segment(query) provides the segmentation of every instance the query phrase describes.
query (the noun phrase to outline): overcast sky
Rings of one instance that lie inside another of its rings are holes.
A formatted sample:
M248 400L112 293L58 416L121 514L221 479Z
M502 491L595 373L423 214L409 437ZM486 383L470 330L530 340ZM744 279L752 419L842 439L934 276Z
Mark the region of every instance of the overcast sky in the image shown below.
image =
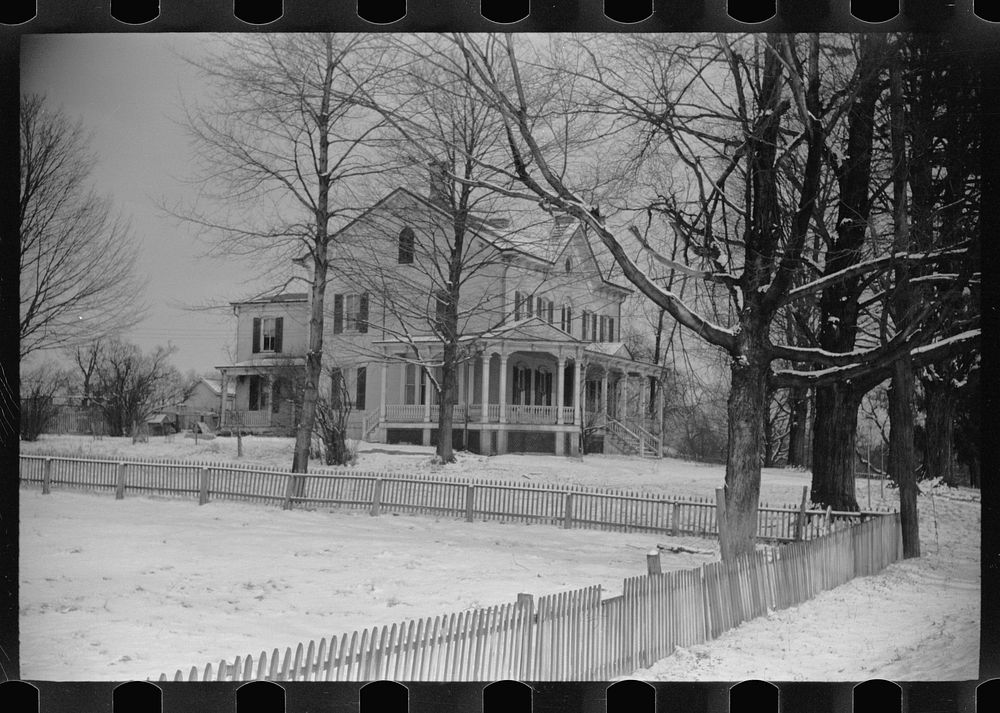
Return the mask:
M61 108L71 119L80 119L92 134L91 148L100 160L93 173L94 188L112 198L117 209L130 219L134 235L141 246L140 271L147 280L148 317L124 337L147 349L170 342L179 348L173 360L178 369L202 372L229 361L228 349L235 340L235 320L224 309L211 313L190 311L190 307L224 303L250 295L261 285L246 284L247 272L238 261L203 258L206 247L195 239L192 229L161 213L158 204L192 197L193 188L183 182L191 176L190 147L185 131L179 124L182 97L196 99L202 86L194 70L180 57L196 55L212 40L210 35L150 34L24 36L22 40L21 91L45 95L52 106Z

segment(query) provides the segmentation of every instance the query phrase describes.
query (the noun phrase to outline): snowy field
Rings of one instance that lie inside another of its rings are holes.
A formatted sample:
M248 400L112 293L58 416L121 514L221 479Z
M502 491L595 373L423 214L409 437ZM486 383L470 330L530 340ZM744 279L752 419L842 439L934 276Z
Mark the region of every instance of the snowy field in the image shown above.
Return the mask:
M646 552L658 543L679 542L714 554L664 556L664 567L689 568L716 556L712 540L615 533L416 517L294 511L252 505L129 498L56 490L49 497L25 488L21 492L21 676L27 679L121 680L139 678L375 625L515 600L518 591L538 595L600 583L608 593L618 592L622 578L644 572ZM978 678L980 505L978 491L933 487L920 498L922 558L893 565L880 575L853 581L801 605L745 624L712 642L680 651L634 677L665 680L862 680L877 677L899 680L961 680ZM461 453L457 465L434 466L431 449L362 444L359 469L595 485L709 498L723 480L723 467L677 461L597 456L578 458L524 455L489 457ZM57 436L22 446L22 451L87 456L186 458L218 462L236 460L234 438L198 443L179 437L133 445L126 439ZM810 480L807 472L769 468L763 474L762 499L774 503L795 503ZM244 460L284 466L292 459L290 439L246 438ZM895 491L886 487L881 499L877 480L871 485L872 505L895 506ZM869 489L861 482L858 501L866 507Z

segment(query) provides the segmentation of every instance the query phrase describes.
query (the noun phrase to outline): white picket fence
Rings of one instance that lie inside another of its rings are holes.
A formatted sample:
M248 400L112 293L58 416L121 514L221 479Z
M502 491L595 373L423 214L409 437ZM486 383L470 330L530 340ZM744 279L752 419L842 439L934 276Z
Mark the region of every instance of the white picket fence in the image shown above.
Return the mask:
M236 500L304 508L330 507L363 509L373 514L404 513L459 517L469 521L522 522L585 529L656 532L672 535L717 536L715 499L666 497L641 492L579 486L523 485L508 481L339 470L315 470L305 474L293 474L287 469L218 463L155 460L138 461L87 459L38 455L20 455L20 478L23 483L40 485L46 494L53 486L115 492L117 498L138 494L196 498L201 505L215 499ZM758 511L758 536L761 540L783 542L810 539L851 524L884 515L888 511L840 512L805 509L803 505L761 506Z
M249 680L300 681L365 681L389 679L399 681L606 680L647 667L677 649L708 641L750 619L800 603L858 576L873 575L900 558L903 549L897 512L814 539L757 551L728 563L714 562L695 569L626 578L621 595L602 600L599 585L542 597L535 602L525 594L515 603L382 626L316 640L288 649L243 656L158 677L160 681Z

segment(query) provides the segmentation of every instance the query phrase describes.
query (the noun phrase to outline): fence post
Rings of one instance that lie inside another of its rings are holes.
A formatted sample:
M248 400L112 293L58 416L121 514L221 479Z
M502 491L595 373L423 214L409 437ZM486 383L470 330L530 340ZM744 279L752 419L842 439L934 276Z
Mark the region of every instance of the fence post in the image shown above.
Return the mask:
M573 492L566 492L564 499L564 514L563 529L569 529L572 527L573 517Z
M47 457L45 460L42 484L42 494L50 494L51 482L52 458Z
M832 530L832 506L828 506L826 516L826 530L828 535Z
M123 462L119 462L117 470L116 487L115 496L116 500L120 500L124 498L125 478L125 472L126 464Z
M467 522L473 522L475 487L474 485L467 485L466 489L465 504L465 518Z
M658 548L651 552L647 553L646 560L647 558L647 574L651 576L654 575L658 575L662 574L662 567L660 550Z
M295 473L288 473L286 479L286 490L284 499L282 505L282 510L288 510L292 509L292 498L293 484Z
M380 515L381 496L382 492L382 478L376 478L374 484L370 515L376 516Z
M209 485L209 468L206 466L201 468L200 474L199 505L203 505L207 503L209 499L208 497Z
M523 619L525 628L524 633L524 640L519 645L524 654L520 664L521 668L521 680L531 680L534 674L535 652L535 638L532 634L535 630L535 613L533 601L533 596L529 593L518 593L515 607L519 609L523 609L526 613Z
M796 525L796 537L795 539L800 541L804 539L805 519L806 504L808 496L808 486L803 486L803 492Z
M671 526L670 534L675 536L679 534L679 527L678 523L680 503L675 500L672 504L670 520Z

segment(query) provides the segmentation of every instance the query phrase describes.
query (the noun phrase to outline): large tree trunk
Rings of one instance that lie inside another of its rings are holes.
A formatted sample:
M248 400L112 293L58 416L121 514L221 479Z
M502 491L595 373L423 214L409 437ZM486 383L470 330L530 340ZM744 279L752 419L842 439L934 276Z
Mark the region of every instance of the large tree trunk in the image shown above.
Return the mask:
M807 446L810 433L809 422L809 394L808 389L801 387L792 387L788 392L789 424L788 466L806 467L810 465L807 459Z
M925 390L926 412L925 428L926 438L924 458L925 475L930 478L940 477L948 486L958 486L958 479L953 464L953 438L956 398L954 391L949 383L936 380L925 380L923 384Z
M914 374L911 360L905 356L893 364L889 398L890 429L888 470L899 489L904 558L920 557L919 529L917 511L917 490L914 442Z
M720 547L723 560L729 560L754 551L756 538L764 428L768 405L767 388L770 366L761 348L733 360L731 371L732 382L728 402L728 449L725 479L725 526L720 529Z
M864 392L849 383L829 385L815 389L815 413L813 447L813 467L811 491L811 502L840 511L859 511L855 490L855 447L858 412Z
M864 248L871 210L870 190L874 118L875 108L881 89L878 78L885 38L875 35L863 35L860 40L859 76L863 78L857 96L848 113L847 151L838 175L839 199L836 238L827 253L824 274L828 275L856 264L865 258ZM858 407L864 390L854 383L855 396L844 398L845 394L817 389L814 428L812 501L839 509L857 510L854 493L855 433L846 434L846 428L856 428ZM842 280L824 290L820 298L821 316L819 346L831 352L851 352L855 347L858 326L859 300L864 288L861 279Z
M317 260L311 294L308 346L306 361L301 417L296 429L296 437L292 468L293 473L307 473L310 446L315 423L315 416L319 385L322 369L323 334L324 316L323 310L327 273L325 260L321 261ZM298 478L294 493L299 494L303 482Z
M454 462L455 458L453 451L453 414L456 397L457 351L455 344L449 341L444 346L444 353L439 403L437 455L442 463L449 463Z

